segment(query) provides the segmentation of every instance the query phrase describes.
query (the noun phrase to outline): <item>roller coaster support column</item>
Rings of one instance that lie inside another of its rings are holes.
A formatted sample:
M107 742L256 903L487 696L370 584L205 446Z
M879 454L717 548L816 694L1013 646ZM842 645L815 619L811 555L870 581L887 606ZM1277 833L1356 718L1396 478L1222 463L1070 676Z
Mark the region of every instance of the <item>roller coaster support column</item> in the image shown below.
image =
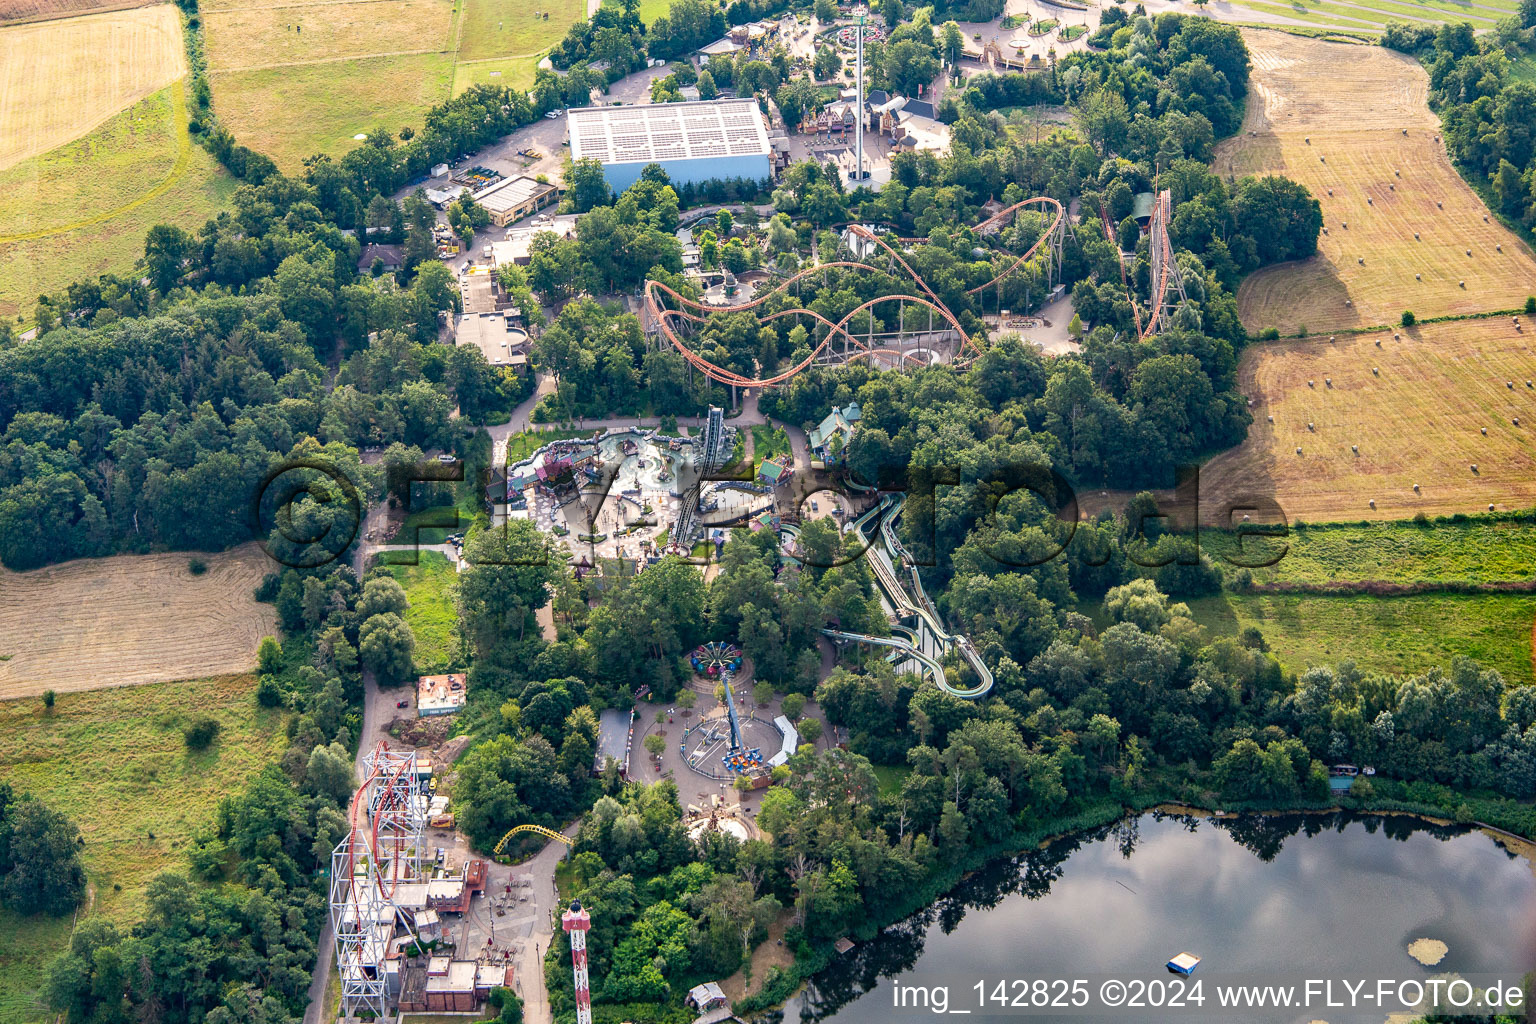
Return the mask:
M568 911L562 915L562 928L568 934L572 957L574 981L574 992L577 1009L577 1024L592 1024L590 988L586 947L586 933L591 927L590 913L581 906L580 902L573 900Z

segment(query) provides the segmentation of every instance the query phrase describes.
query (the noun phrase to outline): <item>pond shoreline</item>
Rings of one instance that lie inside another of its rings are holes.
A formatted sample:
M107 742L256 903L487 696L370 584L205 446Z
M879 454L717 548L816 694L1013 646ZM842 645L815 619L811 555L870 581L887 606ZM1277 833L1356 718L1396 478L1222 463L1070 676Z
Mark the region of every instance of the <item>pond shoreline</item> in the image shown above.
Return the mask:
M1480 820L1458 821L1425 810L1406 807L1401 801L1381 800L1379 806L1305 803L1228 810L1175 798L1159 798L1138 805L1116 801L1085 809L1079 814L1042 823L1042 828L1021 834L992 847L972 851L959 866L933 877L907 904L880 924L869 923L849 934L857 941L866 942L947 896L975 875L1000 861L1044 850L1053 844L1147 814L1196 817L1219 821L1256 817L1351 814L1361 817L1403 817L1423 821L1428 825L1480 831L1497 844L1525 860L1536 878L1536 841ZM780 1011L787 1002L802 995L807 981L833 963L837 955L828 944L816 949L808 960L797 959L778 979L766 979L759 991L739 1001L737 1016L750 1019L753 1015Z

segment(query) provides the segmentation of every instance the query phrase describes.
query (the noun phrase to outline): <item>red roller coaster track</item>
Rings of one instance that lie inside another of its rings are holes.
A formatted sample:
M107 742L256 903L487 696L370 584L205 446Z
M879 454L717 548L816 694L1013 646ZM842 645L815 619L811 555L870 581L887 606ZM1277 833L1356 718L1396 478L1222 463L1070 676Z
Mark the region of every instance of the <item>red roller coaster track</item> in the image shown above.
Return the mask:
M386 774L387 765L376 759L367 776L354 794L349 811L348 877L355 879L359 844L377 867L385 858L380 848L379 828L381 819L393 811L398 811L401 801L410 799L407 765L402 763ZM392 899L401 880L403 860L400 837L394 837L396 844L394 855L390 857L390 874L387 891L383 875L377 876L380 893L387 899ZM365 798L376 780L384 787L375 812L371 815L362 809ZM376 749L381 752L389 750L388 744L381 741ZM360 826L359 814L368 820Z
M1164 188L1156 197L1149 227L1149 242L1153 270L1151 314L1147 322L1143 325L1139 306L1126 269L1125 260L1106 207L1101 204L1100 211L1106 237L1115 248L1121 272L1123 285L1126 289L1136 323L1138 339L1143 341L1155 334L1162 324L1170 279L1177 279L1178 270L1168 232L1168 225L1171 213L1171 191ZM1182 285L1175 286L1183 297Z
M848 230L880 247L917 285L924 295L891 294L863 303L835 323L811 310L800 308L785 310L759 318L764 323L787 316L806 316L829 330L808 356L794 366L769 377L751 378L713 363L686 345L674 328L674 322L702 323L712 314L753 311L772 295L782 293L804 278L838 266L869 271L868 264L843 261L820 264L798 272L748 302L732 306L715 306L688 299L663 283L648 279L643 296L647 315L689 364L720 383L742 387L777 386L810 366L838 335L860 351L844 357L867 359L882 355L902 362L911 356L894 349L875 348L846 329L850 321L875 305L888 302L912 302L938 313L961 338L961 350L979 354L981 349L931 287L887 242L865 226L854 224ZM1048 243L1055 244L1065 225L1065 211L1059 201L1042 195L1016 203L978 223L974 229L983 235L999 228L1025 206L1038 205L1053 210L1055 217L1039 240L992 279L966 291L967 296L977 294L1011 276ZM922 244L928 239L899 237L901 243Z

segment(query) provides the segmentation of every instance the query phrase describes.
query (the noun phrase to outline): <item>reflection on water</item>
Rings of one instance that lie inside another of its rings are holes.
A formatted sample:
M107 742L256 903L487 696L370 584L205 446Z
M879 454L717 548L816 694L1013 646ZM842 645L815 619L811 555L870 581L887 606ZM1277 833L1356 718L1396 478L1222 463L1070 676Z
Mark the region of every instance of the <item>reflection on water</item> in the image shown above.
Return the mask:
M1168 958L1186 949L1204 958L1200 973L1387 978L1429 977L1432 973L1408 960L1405 946L1419 936L1446 941L1451 951L1435 972L1497 973L1516 978L1531 966L1536 883L1530 863L1477 831L1437 826L1406 816L1310 815L1254 816L1221 820L1152 813L1057 841L1044 849L992 863L934 904L838 958L785 1010L788 1023L892 1024L890 980L968 985L981 978L1071 978L1087 975L1158 976ZM1249 1012L1242 1019L1311 1020L1319 1013L1267 1017ZM1350 1017L1333 1010L1327 1020L1381 1020L1384 1014Z

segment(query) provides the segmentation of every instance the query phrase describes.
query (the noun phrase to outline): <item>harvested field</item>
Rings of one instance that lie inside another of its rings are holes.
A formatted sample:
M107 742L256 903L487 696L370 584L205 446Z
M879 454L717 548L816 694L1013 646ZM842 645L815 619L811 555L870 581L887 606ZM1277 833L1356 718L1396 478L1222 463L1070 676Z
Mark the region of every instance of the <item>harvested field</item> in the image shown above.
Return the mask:
M104 272L126 274L143 254L145 233L157 222L195 230L228 202L237 182L188 137L180 82L119 113L84 137L0 172L0 287L0 316L30 315L37 295Z
M542 0L536 4L522 0L465 0L464 21L459 44L459 60L466 61L512 55L534 55L558 43L572 23L586 16L586 0Z
M1255 68L1242 134L1218 147L1213 167L1224 175L1280 173L1306 184L1322 206L1326 234L1320 239L1318 255L1307 261L1266 268L1247 277L1238 291L1239 312L1250 332L1276 326L1283 335L1395 323L1406 309L1423 318L1512 308L1520 304L1536 283L1536 258L1518 238L1502 227L1452 166L1440 140L1438 122L1426 106L1427 74L1415 60L1385 49L1326 42L1275 31L1244 30Z
M0 24L14 24L36 22L67 18L85 14L129 9L148 6L162 0L0 0Z
M324 62L346 58L440 51L448 48L453 11L453 0L365 0L361 2L325 3L291 7L247 7L211 11L204 15L210 69L214 71L270 68L287 64ZM387 80L377 83L375 88L398 89L400 83Z
M1259 497L1277 501L1289 520L1325 521L1394 519L1486 511L1490 502L1502 510L1536 504L1536 388L1525 384L1536 377L1536 324L1518 332L1509 316L1429 325L1404 330L1252 345L1239 364L1240 387L1253 399L1253 423L1243 444L1211 459L1201 473L1201 519L1221 523L1227 510Z
M0 754L0 778L70 815L86 839L82 857L93 896L89 912L126 930L143 915L146 884L163 871L187 872L185 856L194 834L215 824L217 803L275 760L285 746L284 711L257 706L254 676L242 675L60 696L51 711L34 697L0 703L0 728L8 740ZM46 970L69 941L71 917L21 919L0 910L0 1019L10 1024L42 1024L55 1018L39 1002ZM219 735L206 751L187 751L182 730L192 717L211 716L220 723Z
M74 561L26 573L3 572L0 581L0 698L32 696L49 689L65 693L251 670L260 638L276 631L275 609L255 601L252 593L272 564L256 545L249 544L222 554L198 555L207 565L207 572L197 577L188 570L189 554L175 553Z
M379 128L395 132L407 124L419 129L427 110L448 98L453 76L453 59L449 54L431 54L355 59L290 67L211 73L215 109L221 120L243 143L273 158L286 173L299 172L305 158L320 152L335 157L359 145L352 136Z
M0 171L31 157L43 154L84 135L125 108L183 77L187 70L178 13L173 6L162 4L153 7L0 28Z

